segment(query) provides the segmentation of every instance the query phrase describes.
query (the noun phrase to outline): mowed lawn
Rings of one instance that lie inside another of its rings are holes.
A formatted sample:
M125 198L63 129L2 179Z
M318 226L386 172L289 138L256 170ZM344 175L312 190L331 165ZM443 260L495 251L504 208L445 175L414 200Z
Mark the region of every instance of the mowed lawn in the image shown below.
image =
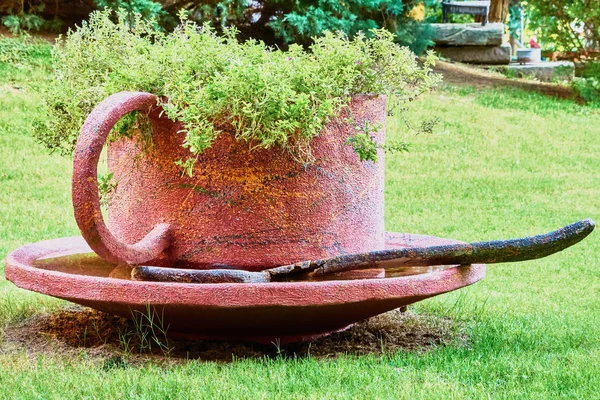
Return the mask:
M582 243L557 255L526 263L490 265L485 279L474 286L413 305L413 312L452 318L468 337L467 343L435 348L428 352L402 352L362 357L344 356L329 360L290 358L238 360L225 364L190 361L171 366L155 363L106 370L102 361L82 351L77 356L33 355L3 347L2 330L34 315L56 311L68 303L20 290L4 279L0 266L0 398L161 398L410 398L593 398L600 396L600 234L596 231ZM388 231L405 231L475 241L517 237L547 232L580 219L592 218L600 222L600 110L520 91L445 87L411 104L405 116L416 125L420 119L436 116L441 120L433 134L411 134L400 116L388 120L387 136L411 142L411 152L386 156L386 224ZM36 51L10 49L16 56L1 58L7 44L0 44L0 104L0 260L20 245L35 241L78 234L70 203L71 160L49 153L31 137L31 125L40 114L37 90L49 73L47 46L39 46Z

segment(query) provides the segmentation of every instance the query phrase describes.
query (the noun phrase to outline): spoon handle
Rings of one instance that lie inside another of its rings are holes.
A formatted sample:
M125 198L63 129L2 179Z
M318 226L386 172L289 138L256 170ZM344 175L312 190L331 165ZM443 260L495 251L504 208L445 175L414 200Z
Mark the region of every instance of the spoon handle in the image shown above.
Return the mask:
M354 270L376 268L390 269L405 266L449 265L465 265L479 263L498 263L523 261L545 257L565 249L581 241L593 231L595 226L592 220L586 219L545 234L516 239L445 245L403 248L345 255L313 261L306 261L274 268L260 272L226 269L198 270L155 267L151 266L137 266L132 271L132 278L136 280L195 283L258 283L296 279L305 275L317 276Z
M288 275L312 272L317 275L367 268L393 268L401 266L454 265L464 265L478 263L499 263L525 261L545 257L565 249L581 241L593 231L595 226L591 219L586 219L545 234L516 239L419 247L411 247L345 255L313 261L306 261L267 270L273 280L287 279Z

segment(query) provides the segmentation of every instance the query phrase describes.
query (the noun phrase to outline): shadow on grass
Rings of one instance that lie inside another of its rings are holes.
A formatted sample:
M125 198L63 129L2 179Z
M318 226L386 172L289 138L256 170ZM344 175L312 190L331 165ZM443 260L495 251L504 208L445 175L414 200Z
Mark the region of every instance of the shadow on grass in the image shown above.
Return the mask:
M153 331L142 328L134 321L77 306L50 315L38 316L6 330L3 344L0 349L3 353L25 351L31 354L78 355L83 351L92 358L104 359L109 366L119 366L125 359L134 364L151 360L155 361L184 362L188 360L227 362L243 359L288 358L334 358L341 355L380 355L394 353L400 350L427 351L438 346L452 345L465 346L468 338L463 329L454 321L448 318L404 312L395 310L358 323L348 329L311 342L281 345L277 343L261 344L238 341L232 342L205 340L192 341L166 337Z

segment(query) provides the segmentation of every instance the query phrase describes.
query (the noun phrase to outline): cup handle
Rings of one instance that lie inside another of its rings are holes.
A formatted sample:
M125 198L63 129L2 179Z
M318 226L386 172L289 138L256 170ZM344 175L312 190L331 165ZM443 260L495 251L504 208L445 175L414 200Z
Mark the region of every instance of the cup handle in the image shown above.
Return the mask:
M126 244L117 239L106 226L101 212L97 178L97 168L100 155L109 133L118 120L131 111L148 111L157 104L157 97L153 94L141 92L120 92L110 96L96 106L89 115L80 131L74 154L72 182L72 197L75 218L82 235L91 248L101 257L110 262L115 263L138 264L147 262L158 257L170 244L169 224L162 223L156 225L140 242L133 244Z

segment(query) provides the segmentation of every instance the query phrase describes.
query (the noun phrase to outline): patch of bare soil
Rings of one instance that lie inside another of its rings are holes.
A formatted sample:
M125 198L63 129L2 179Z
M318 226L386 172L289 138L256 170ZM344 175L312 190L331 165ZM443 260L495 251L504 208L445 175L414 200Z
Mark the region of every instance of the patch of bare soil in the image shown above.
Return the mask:
M501 74L462 64L437 61L434 71L443 75L444 83L453 85L474 86L478 88L497 87L512 87L540 93L551 97L571 99L577 99L576 95L570 87L557 84L533 81L524 79L508 78Z
M396 310L358 323L349 329L308 343L287 344L279 346L275 343L269 345L241 342L195 341L167 338L160 334L145 331L129 320L86 308L74 306L54 314L35 317L20 324L6 329L0 353L26 352L30 354L50 354L75 357L85 351L87 356L102 360L110 367L124 363L141 363L151 359L156 361L181 362L192 359L207 361L230 362L234 359L276 357L297 357L332 358L342 355L361 355L391 353L401 350L427 351L437 346L466 344L467 338L463 330L451 319L418 314Z
M10 84L6 84L4 85L0 85L0 94L4 94L17 95L23 93L23 89Z

